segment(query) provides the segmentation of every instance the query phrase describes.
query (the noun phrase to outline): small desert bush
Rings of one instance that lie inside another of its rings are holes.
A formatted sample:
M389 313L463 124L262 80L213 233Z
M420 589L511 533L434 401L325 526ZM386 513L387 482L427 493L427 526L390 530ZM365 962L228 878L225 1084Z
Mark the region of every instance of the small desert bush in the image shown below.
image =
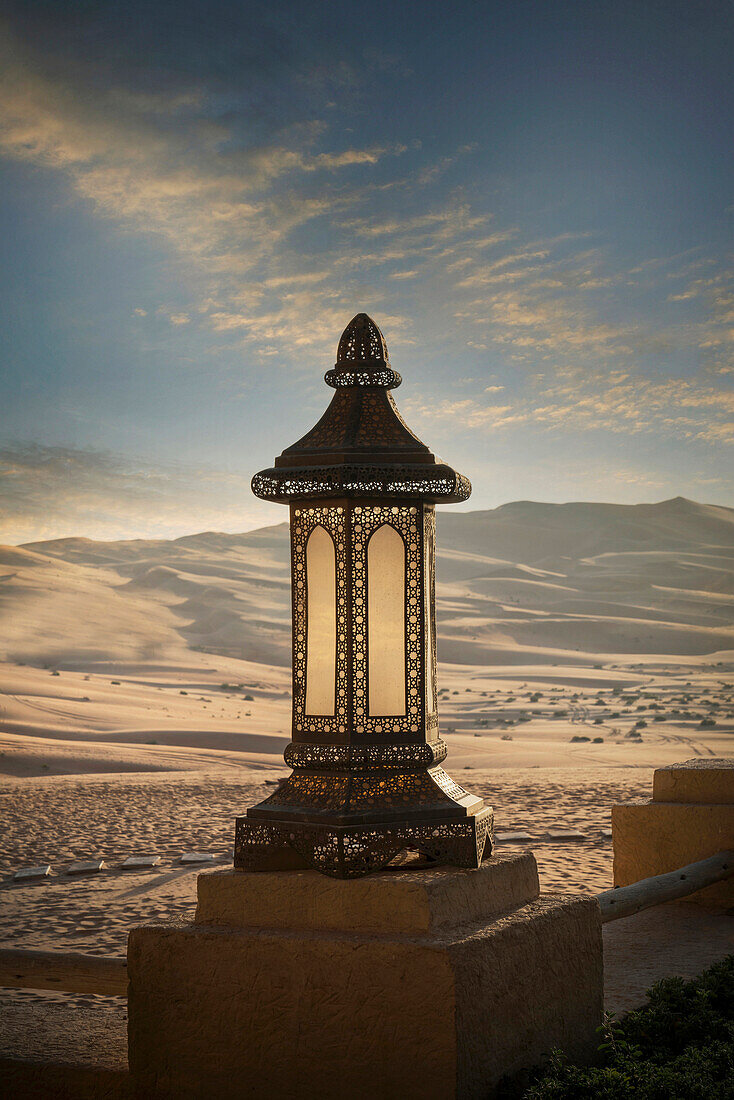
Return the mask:
M600 1031L602 1040L594 1066L575 1066L562 1053L555 1051L546 1067L529 1072L524 1081L505 1082L499 1092L502 1100L684 1100L734 1100L734 954L711 967L696 979L668 978L651 987L646 1005L618 1019L607 1015Z

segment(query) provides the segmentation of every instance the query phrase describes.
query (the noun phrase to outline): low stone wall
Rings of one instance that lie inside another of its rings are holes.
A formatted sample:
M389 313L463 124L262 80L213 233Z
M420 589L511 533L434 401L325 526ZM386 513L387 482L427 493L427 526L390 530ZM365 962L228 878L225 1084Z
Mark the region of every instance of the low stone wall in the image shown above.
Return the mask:
M540 896L534 856L495 857L476 870L393 870L355 882L332 881L311 871L263 872L222 871L200 876L197 922L139 928L131 932L128 951L130 1066L136 1097L227 1100L234 1096L297 1098L301 1100L411 1100L487 1100L501 1076L541 1061L555 1045L584 1060L594 1052L602 1010L602 949L599 905L593 897Z
M652 800L613 806L612 819L614 855L614 885L624 886L646 878L665 873L723 851L734 849L734 759L699 758L655 771ZM731 908L734 904L734 877L695 892L687 900L708 906Z
M74 1003L66 1003L53 996L36 995L25 1002L12 995L0 1008L0 1094L13 1100L129 1100L131 1094L127 1063L126 1004L116 1000L104 1006L81 1007Z

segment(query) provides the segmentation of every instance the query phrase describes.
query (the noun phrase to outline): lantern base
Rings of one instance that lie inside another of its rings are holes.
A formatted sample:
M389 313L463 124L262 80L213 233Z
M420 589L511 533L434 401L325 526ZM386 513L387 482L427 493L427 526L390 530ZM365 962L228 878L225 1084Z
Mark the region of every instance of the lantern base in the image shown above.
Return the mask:
M476 868L492 853L493 810L487 806L476 813L454 821L417 822L408 820L358 825L315 824L296 821L264 821L246 817L236 818L234 866L249 871L268 871L310 867L329 877L343 879L360 877L384 868L404 849L417 850L435 865L446 864L469 869Z

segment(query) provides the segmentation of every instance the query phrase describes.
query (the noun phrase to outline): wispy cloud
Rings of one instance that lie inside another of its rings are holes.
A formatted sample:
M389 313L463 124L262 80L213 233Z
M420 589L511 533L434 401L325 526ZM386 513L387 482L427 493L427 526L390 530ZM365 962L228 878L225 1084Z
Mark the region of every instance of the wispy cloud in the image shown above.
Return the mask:
M400 401L420 427L461 425L480 444L489 430L532 429L541 434L604 431L700 444L715 454L734 439L732 399L734 312L731 273L719 258L700 249L641 259L615 253L615 242L574 227L548 235L481 205L493 189L463 186L451 175L457 163L470 164L471 146L424 153L410 120L401 139L359 141L359 130L346 115L359 78L348 61L279 74L310 106L285 110L262 126L258 104L200 83L149 92L107 78L92 84L82 60L64 70L8 34L0 56L0 154L60 175L93 217L158 241L175 263L185 294L166 286L158 300L135 297L134 331L148 330L157 318L192 340L202 329L214 347L246 351L244 370L279 358L293 371L303 362L329 364L341 326L358 307L375 313L393 346L426 348L449 364L425 400ZM148 470L96 452L22 449L5 452L2 473L13 502L13 532L29 531L33 511L56 532L75 510L74 528L102 534L120 530L179 530L177 523L241 525L245 483L234 512L225 504L227 475L211 473L208 513L176 471ZM401 63L388 70L397 78L406 69ZM114 519L123 500L126 518Z
M180 261L197 302L198 318L216 333L246 341L253 351L328 353L357 295L365 296L384 322L395 318L392 340L410 339L410 328L426 310L448 342L463 334L463 343L478 350L493 348L513 361L578 362L581 356L629 360L665 347L687 347L723 373L731 368L732 296L726 289L727 273L707 270L705 257L684 255L613 269L600 244L589 248L588 234L569 231L541 241L523 234L521 227L496 225L490 211L479 211L458 195L430 197L433 179L472 148L465 146L430 166L415 142L376 143L361 148L324 116L285 120L264 139L249 122L247 106L225 114L204 86L158 93L140 92L111 83L91 96L81 84L48 72L42 60L7 36L0 85L0 150L7 156L59 170L98 214L144 233L158 235ZM652 321L635 307L634 292L656 280L678 280L664 292L671 306L696 303L698 316ZM169 308L171 324L185 324L192 308ZM403 198L392 203L393 217L381 198L392 189ZM399 289L404 297L397 311L390 296ZM354 79L352 70L342 75L348 86ZM293 77L313 82L313 72Z
M260 314L273 313L273 303L284 298L292 285L322 282L300 266L289 249L289 238L298 228L320 218L360 206L370 188L369 172L384 159L403 156L405 145L319 149L329 134L326 124L316 121L285 125L264 144L243 133L240 118L236 125L219 119L202 88L189 95L138 95L114 86L91 97L82 88L46 73L42 64L9 36L5 41L0 88L0 150L4 155L63 172L79 196L91 203L95 212L141 232L158 234L184 265L188 279L199 289L202 317L222 332L222 317L232 313L236 298L248 293ZM286 309L276 335L287 346L297 327L288 328ZM171 324L187 323L185 312L170 310ZM326 296L335 296L334 276ZM256 328L269 327L263 315Z
M471 397L450 401L410 404L410 411L424 422L464 423L471 428L496 430L532 425L551 431L576 431L625 433L660 432L685 440L722 443L734 443L734 394L700 382L683 379L648 378L618 370L606 373L566 370L564 379L555 379L550 385L541 377L511 403L495 404L489 399ZM488 387L485 392L493 396L499 387Z
M202 529L241 530L283 520L281 508L251 502L248 477L205 467L150 465L113 453L76 448L17 445L0 449L0 497L4 503L0 520L0 542L16 544L28 541L79 535L102 539L142 537L171 538Z

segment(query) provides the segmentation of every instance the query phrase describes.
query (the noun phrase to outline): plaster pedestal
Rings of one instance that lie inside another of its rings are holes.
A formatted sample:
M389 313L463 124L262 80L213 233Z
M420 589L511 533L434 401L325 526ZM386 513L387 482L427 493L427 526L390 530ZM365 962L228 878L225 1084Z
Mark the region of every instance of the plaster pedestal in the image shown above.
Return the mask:
M312 871L262 872L222 871L199 876L196 922L136 928L129 936L129 1059L134 1092L137 1097L221 1100L243 1097L303 1100L487 1099L501 1076L539 1062L556 1045L583 1059L595 1050L602 1009L602 952L599 908L594 898L539 896L536 860L529 854L488 860L479 870L393 870L355 881L330 880Z
M734 758L697 758L691 761L655 770L652 800L613 806L612 813L614 860L614 885L624 886L642 879L665 873L724 851L734 849ZM734 907L734 877L693 893L687 900L709 906Z

